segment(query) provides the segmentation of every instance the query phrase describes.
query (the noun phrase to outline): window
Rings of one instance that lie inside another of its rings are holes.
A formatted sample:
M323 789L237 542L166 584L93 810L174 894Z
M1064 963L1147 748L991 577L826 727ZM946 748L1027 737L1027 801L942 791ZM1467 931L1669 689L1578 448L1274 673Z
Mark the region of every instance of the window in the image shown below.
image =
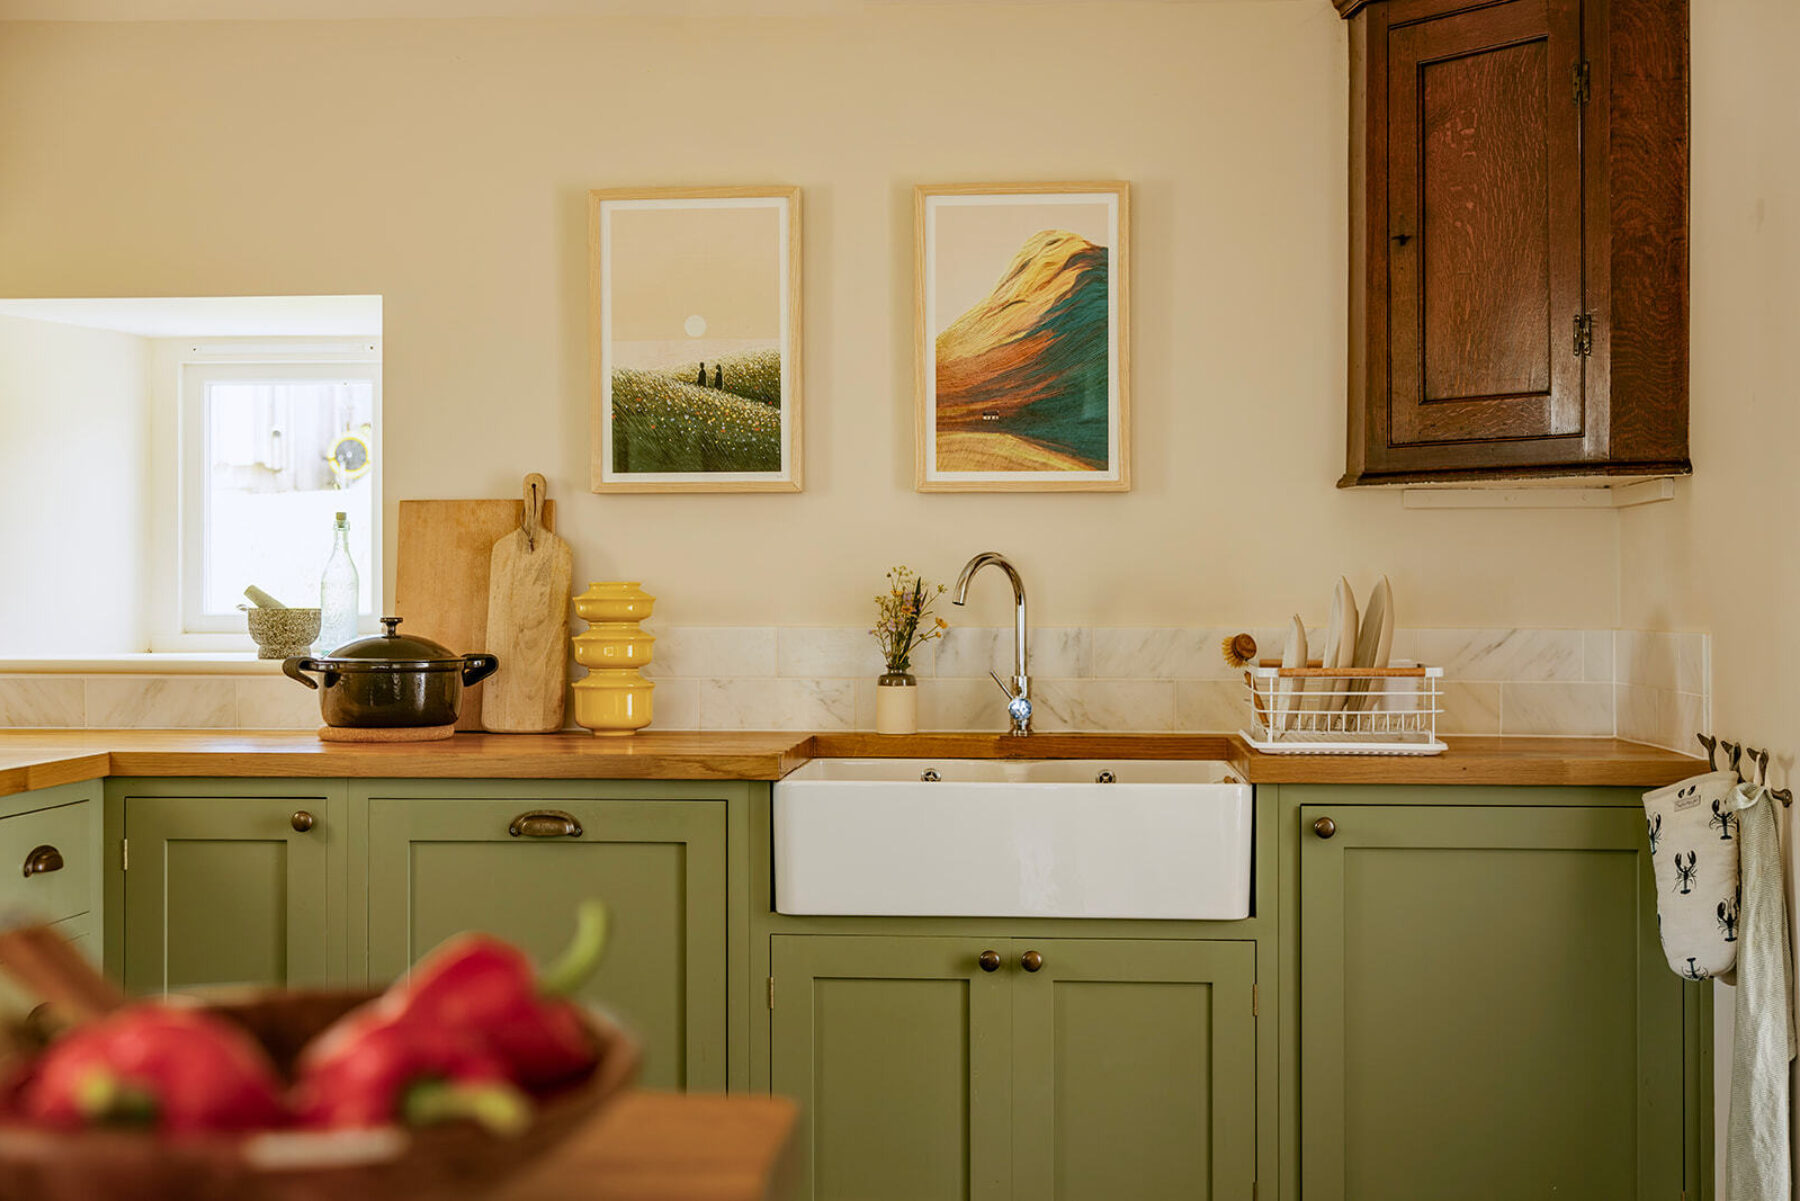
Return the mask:
M185 352L180 367L179 474L180 481L179 554L180 632L183 636L241 633L245 587L255 585L295 608L317 606L321 573L334 544L334 514L347 514L351 553L359 572L361 625L372 629L379 576L373 551L378 546L380 369L377 343L360 343L360 360L345 358L343 350L259 362L238 356L221 363L199 346Z

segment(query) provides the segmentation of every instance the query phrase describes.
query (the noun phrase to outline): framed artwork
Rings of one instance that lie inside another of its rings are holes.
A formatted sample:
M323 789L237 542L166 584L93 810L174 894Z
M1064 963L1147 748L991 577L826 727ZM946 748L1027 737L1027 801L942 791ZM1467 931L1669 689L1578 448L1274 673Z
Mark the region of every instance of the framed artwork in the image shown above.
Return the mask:
M589 192L592 491L598 492L717 492L798 491L802 488L800 194L798 187L604 190Z
M1121 181L1018 185L921 186L916 190L917 488L921 491L1129 491L1129 185Z

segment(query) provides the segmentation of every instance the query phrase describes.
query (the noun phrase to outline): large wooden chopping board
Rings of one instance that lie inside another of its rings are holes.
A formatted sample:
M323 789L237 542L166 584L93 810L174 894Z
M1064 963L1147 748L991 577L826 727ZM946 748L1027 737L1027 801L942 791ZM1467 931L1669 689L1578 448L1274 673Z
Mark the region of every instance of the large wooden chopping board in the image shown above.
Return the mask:
M568 543L542 527L541 518L548 483L540 473L526 476L523 525L495 543L491 558L486 649L500 659L500 669L483 685L482 726L493 733L546 733L563 729L570 653L569 618L572 590L572 552Z
M495 542L521 527L524 506L521 499L503 500L404 500L399 503L397 564L393 614L404 619L403 632L435 639L457 655L485 651L490 563ZM481 729L482 684L465 689L457 729ZM541 524L553 530L555 501L545 502Z

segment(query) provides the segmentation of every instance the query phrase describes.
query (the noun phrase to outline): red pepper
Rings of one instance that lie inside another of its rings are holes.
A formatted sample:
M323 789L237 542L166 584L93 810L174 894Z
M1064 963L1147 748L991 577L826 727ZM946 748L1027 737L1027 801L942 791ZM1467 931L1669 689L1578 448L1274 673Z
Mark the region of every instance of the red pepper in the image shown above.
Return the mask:
M457 1030L428 1028L409 1019L386 997L347 1015L302 1053L294 1096L295 1109L301 1125L320 1128L364 1128L395 1124L421 1126L461 1118L470 1119L498 1134L517 1134L530 1122L530 1102L510 1081L504 1064L473 1037Z
M597 1064L597 1052L579 1006L565 998L590 976L598 964L606 939L606 910L598 901L588 901L579 906L575 939L558 963L539 976L530 960L516 948L484 934L465 934L449 941L422 960L403 989L400 1002L407 1019L427 1027L462 1030L475 1036L506 1064L514 1079L532 1091L542 1091L587 1076Z
M75 1029L54 1043L39 1059L21 1097L21 1111L32 1121L64 1128L124 1123L146 1125L172 1135L267 1128L282 1125L286 1119L281 1083L271 1062L246 1031L203 1011L140 1003Z

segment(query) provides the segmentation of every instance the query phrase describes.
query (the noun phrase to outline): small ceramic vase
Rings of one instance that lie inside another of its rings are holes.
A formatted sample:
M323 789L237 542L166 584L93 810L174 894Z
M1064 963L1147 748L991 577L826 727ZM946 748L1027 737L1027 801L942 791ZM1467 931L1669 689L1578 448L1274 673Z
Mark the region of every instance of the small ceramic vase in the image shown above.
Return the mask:
M916 733L918 729L917 710L917 684L913 675L902 673L888 673L879 678L876 689L876 732L885 735L900 735Z
M588 629L571 637L576 661L589 669L588 676L573 683L575 722L598 736L628 736L652 723L654 683L644 678L638 669L651 662L655 638L641 630L638 623L651 614L655 599L634 582L594 582L573 600L577 614L591 624Z

